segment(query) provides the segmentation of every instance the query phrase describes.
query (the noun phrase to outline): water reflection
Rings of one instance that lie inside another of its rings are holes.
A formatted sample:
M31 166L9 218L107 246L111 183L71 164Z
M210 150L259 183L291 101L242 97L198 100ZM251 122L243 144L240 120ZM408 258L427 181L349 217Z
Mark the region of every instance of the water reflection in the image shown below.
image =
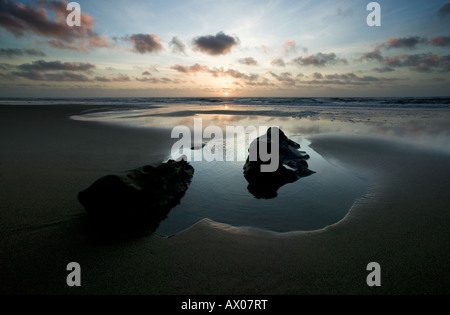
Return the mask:
M289 135L343 134L377 136L408 141L428 147L446 151L450 153L450 111L446 109L404 108L359 108L307 106L298 107L294 106L248 106L227 104L229 105L171 105L154 108L104 112L100 113L90 113L71 117L78 120L97 121L137 127L172 128L179 125L193 127L193 117L203 117L205 126L216 125L224 129L228 125L251 126L279 126Z
M304 177L299 180L281 187L277 191L277 197L270 199L257 199L248 190L248 183L243 174L243 168L244 162L221 162L191 161L192 165L195 169L196 175L181 204L172 210L166 220L161 223L157 233L165 235L172 235L188 228L204 218L238 227L251 227L278 232L303 231L317 230L338 222L344 218L355 201L366 193L367 185L364 179L336 164L331 164L309 147L309 142L302 137L296 135L292 139L300 144L310 157L309 164L311 169L317 173L312 176Z
M373 108L302 106L248 106L227 104L214 106L186 105L171 105L145 109L117 110L100 113L89 113L72 117L74 119L124 125L133 127L172 128L181 125L194 129L194 117L203 117L203 127L214 125L219 126L225 134L226 126L279 126L289 138L301 144L302 148L310 155L309 166L316 174L283 186L275 188L277 198L269 199L257 199L249 192L256 192L243 177L243 167L246 157L237 160L237 153L233 152L233 162L219 162L191 161L197 173L181 204L172 210L168 219L162 222L157 232L161 234L171 235L187 228L204 218L236 226L248 226L280 232L317 230L335 223L344 218L353 203L366 192L366 183L358 174L337 164L328 162L308 146L307 136L321 134L339 134L369 136L377 136L405 141L450 153L450 111L445 109L407 108ZM203 149L211 149L219 144L224 146L224 161L230 153L222 142L217 143L203 139L207 141ZM247 153L249 139L236 143L236 151Z

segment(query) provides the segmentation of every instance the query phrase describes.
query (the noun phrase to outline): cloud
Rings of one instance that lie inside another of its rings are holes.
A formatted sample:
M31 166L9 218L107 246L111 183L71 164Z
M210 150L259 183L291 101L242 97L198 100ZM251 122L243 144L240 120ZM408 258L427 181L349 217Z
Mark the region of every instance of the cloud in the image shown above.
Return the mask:
M147 71L151 72L149 71L158 72L159 74L159 70L157 69L157 65L152 65L147 67L143 66L135 65L134 64L133 69Z
M210 35L202 36L195 38L193 42L194 50L196 50L212 56L224 55L230 53L233 48L239 44L239 38L230 36L223 33L224 32L220 32L215 35Z
M78 51L89 51L89 47L110 47L111 45L106 37L100 37L93 29L94 19L88 15L81 13L81 19L82 27L69 27L66 22L67 14L67 1L52 1L42 0L34 2L37 5L26 4L9 0L0 0L0 26L18 37L24 36L28 34L46 37L54 40L53 47L58 48L69 49L66 47L78 47ZM58 41L61 44L57 45Z
M239 59L238 62L245 65L252 66L257 66L258 64L258 63L255 59L251 57L246 57L248 58Z
M92 80L82 74L71 72L63 72L61 73L46 73L44 76L44 80L47 81L68 82L89 82Z
M134 48L134 51L141 54L157 52L163 50L163 47L158 36L153 34L135 34L129 37L129 41L133 44Z
M443 47L449 46L450 44L450 37L446 36L437 36L439 37L434 37L430 39L430 43L434 46Z
M373 71L381 73L392 72L396 70L390 67L385 67L379 68L380 67L372 69Z
M360 61L383 61L383 57L379 49L377 49L371 52L363 53L361 57L357 60Z
M272 72L268 72L268 73L284 85L291 86L295 86L297 82L292 76L292 73L288 72L280 73L282 74L278 75Z
M24 53L27 55L37 57L45 57L46 55L46 54L39 50L35 49L24 49Z
M136 78L137 81L145 83L160 84L179 84L187 82L185 81L174 79L175 80L166 77L158 78L149 78L143 77L141 78Z
M101 77L97 76L96 78L95 76L95 80L101 82L111 82L111 79L105 76Z
M302 80L297 82L297 84L318 85L352 85L361 86L359 85L381 84L391 82L396 79L391 79L379 78L372 76L358 76L353 73L349 73L337 74L339 73L325 75L320 73L315 73L311 75L312 80Z
M208 72L214 77L218 77L220 76L225 77L226 75L225 70L223 68L219 68L215 67L213 69L209 69Z
M271 82L266 78L260 78L260 80L256 81L249 81L245 83L247 86L260 87L272 87L277 86ZM235 85L238 82L234 82Z
M89 63L73 62L67 62L55 61L47 62L43 60L39 60L31 63L14 66L17 71L11 72L12 75L36 81L74 82L90 82L93 80L82 73L90 74L97 67L94 65Z
M343 74L335 74L325 75L325 79L330 80L336 80L353 81L368 82L372 82L379 81L379 79L375 77L371 76L358 77L358 76L353 73L347 73Z
M273 49L269 47L268 47L265 45L261 45L260 50L263 50L261 51L265 54L269 54L273 53Z
M229 77L235 79L242 80L239 82L234 80L234 84L238 84L240 85L245 84L251 86L274 86L267 79L260 75L255 73L245 73L235 69L225 69L222 67L218 68L218 67L209 68L208 66L204 66L197 64L191 66L187 66L178 64L169 68L181 73L189 75L193 73L207 73L211 75L215 78L224 77ZM158 82L158 80L152 80L152 78L139 78L138 81L145 82ZM284 80L288 82L288 78L284 73L279 79L283 79L284 74Z
M429 54L414 54L410 55L406 54L400 54L390 57L383 57L378 49L371 52L365 53L357 60L362 61L379 61L384 66L372 69L372 70L380 73L387 72L391 72L395 71L395 68L408 67L413 71L422 72L430 72L435 70L442 71L448 71L450 68L449 61L450 55L444 56L439 56L435 54L427 53ZM437 46L445 46L450 45L450 38L442 36L433 38L430 41L431 44Z
M91 36L88 41L90 46L93 47L112 47L112 45L107 38L108 37L105 37Z
M383 59L384 63L391 67L395 67L410 66L414 64L411 61L417 57L419 55L414 55L415 57L409 56L405 54L401 54L393 57L387 57Z
M272 72L268 72L270 75L285 86L294 87L298 87L312 85L341 85L356 86L376 84L383 84L390 83L398 79L379 78L372 76L359 76L353 73L346 73L324 74L318 72L314 73L307 77L300 73L294 77L292 73L286 72L279 74Z
M184 43L177 37L173 37L171 41L170 40L169 45L174 53L182 54L186 54L185 49L186 51L186 47Z
M11 73L16 76L22 77L30 80L37 81L41 81L70 82L90 82L91 80L86 76L82 74L72 72L50 73L44 73L34 70L29 71L15 72Z
M227 75L234 78L239 79L243 79L247 81L254 81L258 80L259 76L258 74L246 74L233 69L229 69L224 73Z
M39 81L45 81L45 79L44 74L38 71L15 71L17 72L12 72L12 75L25 78L30 80Z
M295 53L297 52L297 48L296 43L294 40L289 40L285 41L282 47L284 53L285 52L287 54L291 53Z
M44 36L51 37L62 38L69 33L70 29L66 23L65 18L62 24L61 12L59 8L55 10L55 5L51 5L53 11L56 11L56 22L49 20L48 15L46 10L42 8L36 8L29 5L18 2L14 2L9 0L0 0L0 26L17 36L23 36L24 34L29 32ZM44 7L48 5L47 1L42 1L39 3L44 5Z
M108 77L104 76L100 77L99 76L95 77L95 81L104 82L106 83L111 82L126 82L131 81L130 77L126 75L120 74L118 76L114 77Z
M8 71L15 68L15 66L10 64L4 63L0 63L0 70L7 71Z
M231 77L237 79L242 79L248 82L256 81L260 78L258 74L247 74L234 69L230 69L226 70L223 68L216 68L218 67L210 68L207 66L203 66L199 64L196 64L192 66L188 66L178 64L169 68L184 74L189 74L202 72L211 74L214 77Z
M443 72L449 72L450 70L450 55L448 55L440 57L440 71Z
M26 71L44 71L42 72L51 71L72 71L89 72L96 68L96 66L90 63L72 62L67 62L63 63L58 61L47 62L43 60L33 61L31 64L23 64L18 66L19 69Z
M415 49L418 44L422 44L427 42L428 41L424 38L418 37L409 37L405 38L390 38L385 45L386 49L400 48Z
M84 46L81 46L77 44L66 43L62 41L58 40L51 40L47 42L51 47L64 50L72 50L82 52L89 52L88 48Z
M19 49L3 48L1 49L0 50L0 56L8 57L9 58L13 58L17 56L21 56L25 55L37 57L43 57L47 56L41 51L36 49Z
M435 54L421 54L409 55L402 54L392 57L388 57L384 58L384 63L389 67L409 67L411 70L419 72L430 72L434 70L446 71L450 71L450 55L445 56L441 57Z
M337 59L336 54L334 53L322 54L324 53L318 53L315 55L313 55L305 57L299 57L293 60L293 62L299 64L297 65L306 66L313 66L322 67L329 64L333 64L342 63L347 64L347 60L345 59Z
M145 71L140 75L145 76L151 76L152 75L149 71Z
M444 18L450 15L450 1L448 1L442 6L438 12L438 16L441 18Z
M286 66L285 62L282 58L278 58L276 59L275 59L271 61L271 65L275 66L284 67Z
M7 79L9 79L10 75L8 74L4 74L0 72L0 78Z
M450 45L450 37L446 36L437 36L430 39L425 38L416 36L401 38L393 38L389 39L386 43L380 43L376 45L378 51L380 48L393 49L403 48L410 49L415 49L419 45L431 45L439 47L444 47Z
M157 68L157 65L151 65L153 66L149 66L148 68L151 72L152 71L159 73L160 72Z
M216 78L219 77L230 77L235 79L239 79L243 80L245 84L257 86L260 81L259 82L260 76L260 75L252 73L247 74L234 69L227 69L214 67L214 68L208 70L208 71L212 76Z
M188 74L201 72L205 72L209 70L210 69L206 66L204 66L197 64L196 64L192 66L186 66L178 64L177 65L171 66L170 69L177 71L181 73Z

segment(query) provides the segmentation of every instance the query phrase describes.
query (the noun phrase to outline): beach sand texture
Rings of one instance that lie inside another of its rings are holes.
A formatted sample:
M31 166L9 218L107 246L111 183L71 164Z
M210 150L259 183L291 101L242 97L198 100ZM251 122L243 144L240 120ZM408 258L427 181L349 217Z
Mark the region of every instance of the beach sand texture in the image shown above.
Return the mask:
M87 226L84 210L77 200L77 194L101 176L165 160L173 142L168 129L134 128L70 120L71 116L93 107L68 106L0 106L0 178L3 188L0 193L0 257L2 294L446 294L450 293L449 188L450 160L448 154L381 139L356 136L316 136L311 138L313 148L324 157L363 172L369 181L369 191L357 201L343 220L320 231L279 234L235 228L205 219L189 229L170 238L164 238L156 235L130 239L110 240L93 237ZM70 288L66 285L67 263L77 261L82 267L82 287ZM382 287L368 288L366 265L377 261L382 267Z

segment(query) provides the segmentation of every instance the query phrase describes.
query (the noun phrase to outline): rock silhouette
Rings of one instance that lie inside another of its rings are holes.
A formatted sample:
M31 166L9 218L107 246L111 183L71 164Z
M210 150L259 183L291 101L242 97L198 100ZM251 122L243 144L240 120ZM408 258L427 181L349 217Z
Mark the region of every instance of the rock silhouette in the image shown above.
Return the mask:
M289 183L292 183L303 177L309 176L315 172L309 170L307 161L310 157L304 151L299 151L300 145L292 140L288 139L284 132L276 127L271 127L266 134L256 139L250 144L249 152L257 152L257 158L252 162L249 156L244 166L244 175L249 184L248 187L249 192L259 199L271 199L277 197L277 192L279 188ZM259 149L263 141L264 145L268 150L267 154L271 154L272 134L275 129L277 129L279 136L278 149L279 147L279 162L278 167L275 172L261 172L261 165L270 164L271 161L265 162L261 159Z
M171 160L156 167L146 166L130 171L122 175L109 175L101 178L85 190L78 194L78 198L96 227L101 230L117 233L128 233L148 231L155 232L161 221L166 218L171 209L180 203L192 180L195 169L184 160L176 161Z

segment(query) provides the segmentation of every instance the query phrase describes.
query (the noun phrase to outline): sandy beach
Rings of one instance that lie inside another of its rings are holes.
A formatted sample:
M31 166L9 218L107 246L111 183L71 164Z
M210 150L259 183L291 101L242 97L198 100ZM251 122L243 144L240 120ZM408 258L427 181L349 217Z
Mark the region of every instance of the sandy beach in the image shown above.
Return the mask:
M69 120L70 116L79 114L93 107L67 106L0 106L0 176L3 186L0 196L0 259L2 283L0 293L7 294L335 294L450 294L449 206L450 202L448 175L450 171L450 155L434 150L425 150L391 140L358 136L326 135L311 137L312 147L326 159L360 171L368 179L369 191L355 202L349 213L342 221L319 231L279 234L232 227L205 219L183 232L169 238L149 235L138 238L113 240L94 237L87 225L84 210L77 200L77 193L101 176L146 165L159 163L166 158L173 142L169 129L121 127L109 124ZM66 285L67 263L77 261L82 267L82 287L70 288ZM377 261L382 267L382 287L368 288L366 265Z

